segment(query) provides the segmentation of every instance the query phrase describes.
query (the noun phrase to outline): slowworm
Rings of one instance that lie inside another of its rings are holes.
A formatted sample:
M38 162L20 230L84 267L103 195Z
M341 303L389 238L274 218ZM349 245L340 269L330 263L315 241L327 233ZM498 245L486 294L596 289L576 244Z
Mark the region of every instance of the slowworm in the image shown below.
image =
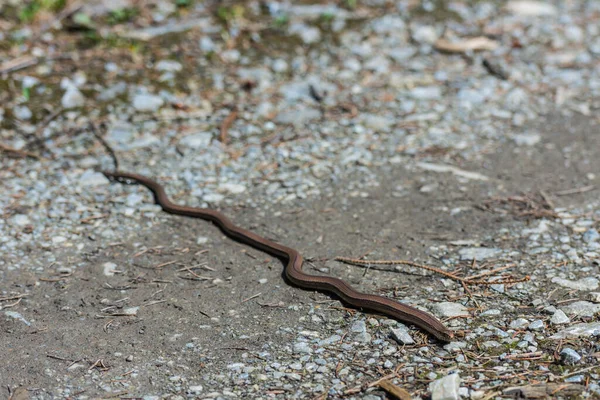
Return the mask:
M412 307L381 296L362 293L357 291L344 281L335 277L309 275L302 271L303 258L297 250L280 244L237 226L223 214L216 210L183 206L175 204L168 198L164 189L160 184L149 178L138 174L119 171L112 172L104 171L103 173L107 178L124 183L135 183L142 184L153 192L156 201L165 212L211 221L221 229L226 235L235 240L287 261L284 274L291 283L301 288L321 291L334 294L340 298L343 302L355 308L373 311L400 321L411 323L428 332L441 341L448 342L452 340L454 334L432 315Z

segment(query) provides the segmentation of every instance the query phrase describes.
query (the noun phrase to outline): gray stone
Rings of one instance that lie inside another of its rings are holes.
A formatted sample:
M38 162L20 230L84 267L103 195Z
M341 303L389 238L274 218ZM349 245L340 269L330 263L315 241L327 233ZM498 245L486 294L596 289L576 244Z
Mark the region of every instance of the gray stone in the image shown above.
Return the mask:
M13 109L14 116L18 119L23 120L27 120L31 119L32 115L33 115L31 110L27 106L23 105L24 106L15 106Z
M109 184L110 182L103 173L87 170L80 176L79 180L79 184L84 187L91 187L105 185Z
M543 330L545 327L545 325L543 321L538 319L539 320L535 320L530 323L527 328L530 330L535 331Z
M179 142L179 144L188 148L193 149L207 148L210 144L213 138L213 134L210 132L199 132L194 134L188 135L182 138Z
M275 122L283 124L288 124L299 125L321 118L321 113L318 109L306 108L302 108L300 109L280 112L275 119Z
M509 1L506 5L506 7L511 13L526 17L551 16L555 16L558 12L555 6L551 4L545 2L532 0L515 0Z
M599 285L599 279L592 277L583 278L576 281L573 281L558 277L552 278L552 282L564 287L571 289L587 291L593 290L597 289Z
M515 134L513 135L513 139L517 145L522 146L533 146L541 141L541 135L537 133L526 133L522 134Z
M551 324L555 325L566 324L570 322L570 320L567 316L562 310L558 309L554 313L551 319L550 320Z
M586 301L579 301L563 306L562 309L566 314L570 314L578 316L593 317L596 313L600 312L600 304L596 304Z
M354 322L351 327L351 331L355 333L362 333L366 332L366 325L364 321L359 320Z
M442 88L439 86L429 86L425 87L417 87L413 89L409 92L410 96L416 99L421 100L432 100L441 98L442 94Z
M431 400L457 400L460 398L459 394L460 382L461 382L459 374L451 374L435 381L429 384L429 389L431 393Z
M439 36L437 31L435 27L431 26L418 26L412 30L412 36L415 41L419 43L429 44L433 44L437 40Z
M66 91L61 99L61 104L63 108L67 109L81 107L85 104L85 98L81 92L75 86L69 85Z
M20 226L25 226L31 223L31 222L30 218L26 215L22 214L17 214L12 217L12 221L15 225Z
M127 83L121 81L103 90L96 98L100 101L107 101L112 100L118 96L125 93L127 90Z
M600 233L595 229L591 228L584 233L583 237L582 237L585 242L589 243L598 241L600 238Z
M390 333L392 338L400 344L405 344L409 345L415 343L413 338L410 335L407 328L404 326L405 327L394 328L390 328Z
M31 323L24 318L21 314L15 311L5 311L4 314L8 317L18 320L24 323L25 325L30 326L31 326Z
M298 35L305 44L310 44L318 42L321 38L321 31L317 27L311 26L306 25L302 23L297 23L290 25L289 33Z
M312 353L312 349L309 345L308 343L304 342L296 342L293 347L293 351L296 353L303 353L308 354Z
M459 303L444 302L434 304L431 308L435 311L437 315L444 317L457 317L470 316L470 314L467 307Z
M568 365L572 365L578 363L581 359L582 357L574 350L570 348L563 348L563 349L560 353L561 362L564 364Z
M216 193L206 193L208 194L204 194L202 198L203 200L209 203L218 203L222 201L225 197L226 196Z
M364 126L371 129L375 131L386 131L390 129L394 122L394 120L390 118L384 116L372 114L368 114L364 116L363 121Z
M591 292L587 294L587 300L596 303L600 303L600 292Z
M529 322L527 319L523 318L519 318L517 319L512 321L509 326L512 329L519 329L523 328L529 324Z
M182 66L179 62L172 60L161 60L155 65L155 69L166 72L178 72L182 70Z
M570 338L585 337L600 336L600 322L594 322L590 323L583 323L574 325L567 328L558 332L551 337L551 339L565 339Z
M138 111L147 112L153 112L158 110L164 104L164 100L159 96L146 93L138 94L134 96L133 103L132 102L134 108Z
M219 190L220 190L233 194L239 194L244 192L248 189L244 185L231 182L227 182L220 185L219 186Z
M471 247L470 247L468 248L464 248L459 250L460 260L472 260L474 259L478 261L496 257L500 255L503 250L496 248Z

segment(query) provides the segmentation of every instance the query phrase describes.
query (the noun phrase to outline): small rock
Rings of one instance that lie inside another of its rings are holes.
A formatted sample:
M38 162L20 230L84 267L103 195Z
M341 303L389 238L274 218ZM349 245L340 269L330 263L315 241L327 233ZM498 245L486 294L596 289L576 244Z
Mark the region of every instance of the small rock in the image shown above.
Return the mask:
M87 170L80 176L79 180L79 184L84 187L92 187L104 185L108 185L110 182L105 175L100 172L96 172L91 170Z
M541 320L534 320L528 325L527 329L534 331L536 331L543 330L545 327L544 322Z
M391 328L390 331L391 337L400 344L405 344L409 345L415 343L413 338L410 335L407 328L404 326L405 327L395 328Z
M470 316L468 309L463 305L459 303L445 302L440 302L442 303L437 303L432 306L432 309L440 316L449 318L452 317L457 317Z
M429 44L433 44L438 38L438 32L434 26L419 26L412 30L412 36L415 41L419 43Z
M107 88L100 92L97 98L100 101L107 101L112 100L118 96L125 93L127 90L127 84L121 81Z
M364 321L355 321L351 327L351 331L355 333L362 333L366 332L366 325Z
M500 315L502 314L501 310L497 309L491 309L481 313L480 316L493 316Z
M567 316L562 310L558 309L554 313L551 319L550 318L550 322L554 325L566 324L570 322L570 320Z
M557 8L551 4L545 2L529 0L520 0L518 1L509 1L506 6L507 10L513 13L518 15L527 17L544 16L553 16L557 14Z
M299 23L297 24L292 24L289 29L290 33L298 35L305 44L310 44L318 42L321 38L321 31L316 27L310 26L303 24Z
M114 276L116 271L117 271L117 266L115 263L109 262L107 262L103 264L103 272L105 276Z
M159 96L154 95L146 93L138 94L134 96L133 102L133 106L137 111L148 112L152 112L156 111L164 104L164 100Z
M21 314L15 311L5 311L4 314L9 317L16 319L22 322L28 326L31 326L31 323L24 318Z
M564 348L560 353L561 362L566 365L573 365L577 363L581 360L582 357L574 350L570 348Z
M519 318L517 319L512 321L509 326L512 329L520 329L524 327L529 324L529 321L527 319L523 318Z
M172 60L160 60L155 66L156 69L160 71L169 72L178 72L182 70L182 66L179 62Z
M387 131L391 127L394 122L393 119L378 115L372 114L368 114L364 116L363 124L364 122L365 127L369 128L375 131Z
M417 87L411 90L409 94L412 97L419 100L433 100L438 99L442 97L442 88L438 86L428 86L426 87Z
M232 50L226 50L221 53L221 57L224 62L231 63L236 63L240 60L241 56L241 52L239 50L235 49L230 49Z
M429 389L431 392L431 400L459 400L460 376L457 374L452 374L437 380L429 384Z
M138 311L140 307L138 306L134 307L131 307L123 309L122 313L128 316L133 316L137 315Z
M275 119L275 122L282 124L300 125L310 121L318 119L321 117L321 113L319 110L311 108L301 108L301 109L285 111L279 113Z
M136 206L138 204L144 199L143 195L142 195L138 193L132 193L127 196L126 201L127 206L132 207Z
M595 322L591 323L583 323L574 325L567 328L558 332L551 337L551 339L565 339L570 338L585 337L600 336L600 322Z
M513 89L506 95L504 99L504 103L506 108L512 111L519 111L523 106L529 102L527 93L523 88L518 87Z
M61 104L63 108L67 109L81 107L85 104L85 98L81 92L75 86L69 85L66 91L61 100Z
M15 225L21 226L25 226L29 224L31 222L28 216L23 214L17 214L12 217L12 220Z
M205 35L200 39L199 46L201 51L205 53L213 52L216 50L216 46L212 40L209 36Z
M358 334L354 337L358 342L365 343L370 343L372 339L372 337L369 333L365 332L363 332Z
M202 392L203 390L203 386L201 385L195 385L193 386L189 386L188 391L193 394L198 394Z
M245 186L241 184L231 183L224 183L220 185L219 184L219 189L234 194L238 194L242 193L246 191L246 187Z
M584 233L583 237L582 237L585 242L590 243L598 241L600 238L600 233L595 229L589 229Z
M203 200L209 203L218 203L222 201L222 200L226 197L222 195L217 193L209 193L202 196Z
M312 353L312 350L308 343L304 342L296 342L293 347L293 351L296 353L304 353L308 354Z
M471 247L467 248L459 249L460 260L472 260L474 259L478 261L496 257L501 254L502 250L498 248L494 248Z
M285 60L281 59L277 59L273 62L272 67L273 71L276 72L280 73L284 72L288 70L288 64Z
M513 139L517 145L522 146L533 146L541 141L541 137L539 134L535 133L528 133L526 134L515 134L513 135Z
M588 300L595 303L600 303L600 292L589 292L587 296L587 300Z
M571 289L587 291L593 290L597 289L599 285L599 279L592 277L583 278L576 281L572 281L557 277L552 278L552 282L564 287Z
M577 316L592 317L597 313L600 312L600 304L596 304L586 301L578 301L562 307L563 311L568 314L572 314Z
M212 133L208 132L200 132L195 134L194 134L183 137L179 142L180 145L193 149L206 148L210 145L213 137Z
M63 236L54 236L52 237L52 241L54 244L58 244L63 243L67 241L67 238Z
M32 115L33 115L31 110L26 106L15 106L13 109L13 113L16 118L20 120L27 120L31 119Z

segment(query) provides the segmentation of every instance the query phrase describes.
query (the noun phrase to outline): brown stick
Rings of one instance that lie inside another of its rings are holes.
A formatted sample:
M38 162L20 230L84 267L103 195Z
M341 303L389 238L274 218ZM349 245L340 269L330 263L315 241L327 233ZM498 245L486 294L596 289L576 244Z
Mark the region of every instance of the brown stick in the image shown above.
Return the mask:
M228 131L231 126L235 120L238 114L238 113L237 109L233 108L231 112L224 120L221 126L220 133L220 141L225 145L227 145L228 141Z

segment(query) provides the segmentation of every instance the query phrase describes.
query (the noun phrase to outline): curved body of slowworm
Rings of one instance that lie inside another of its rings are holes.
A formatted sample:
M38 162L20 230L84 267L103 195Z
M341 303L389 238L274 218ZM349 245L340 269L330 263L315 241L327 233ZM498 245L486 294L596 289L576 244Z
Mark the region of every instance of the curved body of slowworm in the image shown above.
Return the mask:
M142 184L153 192L156 202L168 213L198 218L210 221L216 225L229 237L287 261L284 273L290 282L299 287L332 293L339 297L343 302L356 308L370 310L380 313L397 320L411 323L428 332L441 341L448 342L452 340L454 334L434 317L427 313L410 306L402 304L387 298L380 296L361 293L355 290L343 280L327 276L317 276L304 273L302 269L303 259L297 250L281 245L235 225L224 215L216 210L181 206L171 202L162 186L156 182L142 175L118 171L113 172L103 171L104 176L124 183L131 182Z

